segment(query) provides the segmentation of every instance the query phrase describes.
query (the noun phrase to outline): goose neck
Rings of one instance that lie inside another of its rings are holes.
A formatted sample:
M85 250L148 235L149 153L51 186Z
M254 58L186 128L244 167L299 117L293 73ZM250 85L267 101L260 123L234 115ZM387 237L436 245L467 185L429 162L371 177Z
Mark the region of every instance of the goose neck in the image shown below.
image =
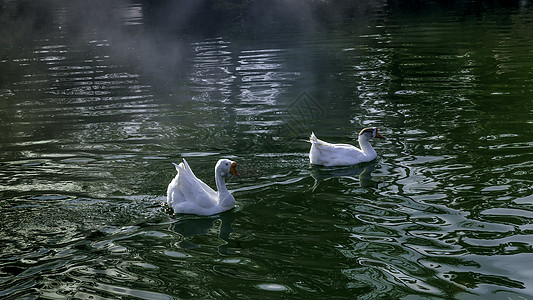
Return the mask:
M377 154L370 143L368 138L360 136L358 140L361 149L365 155L375 155Z
M223 193L227 193L228 191L226 186L224 177L218 172L216 170L215 175L215 179L217 190L219 194Z

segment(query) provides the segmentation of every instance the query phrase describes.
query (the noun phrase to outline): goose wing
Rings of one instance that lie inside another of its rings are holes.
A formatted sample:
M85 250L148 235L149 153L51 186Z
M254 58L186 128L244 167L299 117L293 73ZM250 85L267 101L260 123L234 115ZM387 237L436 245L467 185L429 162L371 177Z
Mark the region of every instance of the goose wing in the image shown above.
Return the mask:
M319 139L312 132L310 139L312 146L309 155L311 163L314 164L326 166L352 165L357 164L361 157L364 157L364 153L358 148L352 145L346 144L335 144L326 142Z
M210 197L215 198L217 197L218 193L198 178L196 176L191 169L185 159L183 159L183 163L179 164L181 165L183 164L188 172L188 173L195 183L198 184L199 188L203 190L205 193L210 195Z
M176 207L181 206L205 208L210 207L216 204L218 194L201 180L196 177L184 159L184 162L178 165L174 164L178 173L174 179L169 185L167 192L167 201L171 206Z

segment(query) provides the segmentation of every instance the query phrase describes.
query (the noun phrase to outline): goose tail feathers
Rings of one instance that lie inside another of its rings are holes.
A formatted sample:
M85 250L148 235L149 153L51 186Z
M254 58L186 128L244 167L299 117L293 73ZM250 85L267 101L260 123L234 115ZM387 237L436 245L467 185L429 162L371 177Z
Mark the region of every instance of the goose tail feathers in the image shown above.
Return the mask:
M318 141L317 137L315 135L313 131L310 136L309 142L313 144L317 143Z

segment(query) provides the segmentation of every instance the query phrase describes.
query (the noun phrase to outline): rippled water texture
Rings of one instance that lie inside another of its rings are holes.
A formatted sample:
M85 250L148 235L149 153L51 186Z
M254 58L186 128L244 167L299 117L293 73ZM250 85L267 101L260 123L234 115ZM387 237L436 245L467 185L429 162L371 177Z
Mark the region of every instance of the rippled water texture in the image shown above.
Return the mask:
M92 299L111 298L182 299L533 299L533 129L533 11L530 1L503 2L495 1L353 1L211 1L57 1L4 1L0 3L0 137L0 298L5 299L61 298ZM238 203L234 210L210 217L173 215L160 204L166 200L166 187L176 173L171 163L186 158L198 177L214 187L213 166L222 156L237 161L241 178L227 181ZM323 140L353 144L361 128L376 125L387 139L371 141L380 156L375 162L344 168L311 167L308 162L309 143L304 142L312 131Z

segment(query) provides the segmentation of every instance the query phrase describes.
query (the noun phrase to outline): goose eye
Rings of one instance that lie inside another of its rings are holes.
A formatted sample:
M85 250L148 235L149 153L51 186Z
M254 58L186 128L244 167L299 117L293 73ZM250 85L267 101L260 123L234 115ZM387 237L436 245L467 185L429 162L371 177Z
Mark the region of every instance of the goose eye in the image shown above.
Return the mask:
M227 166L230 164L226 163L226 167Z

